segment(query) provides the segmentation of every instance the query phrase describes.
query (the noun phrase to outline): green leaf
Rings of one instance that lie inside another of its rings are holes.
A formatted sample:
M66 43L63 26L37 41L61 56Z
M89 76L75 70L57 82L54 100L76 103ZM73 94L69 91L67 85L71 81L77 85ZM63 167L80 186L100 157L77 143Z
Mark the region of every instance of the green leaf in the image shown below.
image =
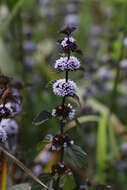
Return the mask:
M73 168L73 166L81 169L83 168L87 168L86 167L88 163L88 157L86 153L82 150L82 148L76 145L71 145L73 146L66 148L68 149L65 149L66 160Z
M25 183L17 185L11 187L10 190L31 190L31 186L29 184Z
M33 124L38 125L39 125L45 122L50 118L51 118L51 113L47 111L43 110L35 117L34 121L33 119Z
M65 181L63 189L66 190L73 190L76 186L74 179L73 180L72 176L65 176L65 180L64 178Z

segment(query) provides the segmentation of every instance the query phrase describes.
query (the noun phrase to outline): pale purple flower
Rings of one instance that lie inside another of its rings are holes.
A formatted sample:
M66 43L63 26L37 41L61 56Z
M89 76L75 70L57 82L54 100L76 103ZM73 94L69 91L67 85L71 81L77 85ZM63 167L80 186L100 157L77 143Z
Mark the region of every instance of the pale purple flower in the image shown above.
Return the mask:
M75 39L73 37L69 37L69 39L66 37L62 40L61 45L64 49L65 48L68 46L68 42L71 43L75 43Z
M64 97L65 96L72 96L76 93L77 89L77 87L75 83L76 82L74 82L70 80L69 79L67 83L65 79L60 79L56 81L53 85L53 91L55 95L56 93L56 95Z
M42 166L38 164L39 165L34 166L33 171L36 176L39 176L41 174L42 170Z
M62 71L67 70L72 71L76 70L80 68L80 64L79 60L75 57L74 56L70 56L69 60L68 57L61 57L60 59L56 60L55 66L55 70L56 69L60 71Z
M5 130L0 126L0 142L1 140L4 144L7 139L7 134Z
M79 23L80 19L78 15L76 14L69 14L65 17L64 21L65 25L73 26L77 26Z
M12 102L9 102L5 104L5 107L9 109L11 113L12 116L16 116L14 115L21 113L22 108L21 104L16 103Z
M42 151L44 152L40 153L40 160L43 165L44 165L51 161L52 157L52 152L46 151Z
M25 28L24 31L23 31L26 36L31 36L33 32L33 28L29 27L27 28Z
M35 51L36 49L36 47L35 43L30 40L26 40L26 42L25 40L23 44L23 48L26 52L30 53Z
M2 119L1 123L0 124L1 127L5 130L8 135L16 135L18 132L18 125L16 121L12 119Z
M2 115L6 113L6 111L11 112L11 110L7 108L7 110L5 105L5 108L3 104L1 104L0 107L0 114Z
M124 43L124 47L127 48L127 37L125 37L123 43Z
M32 56L28 55L30 56L26 56L24 62L24 64L28 67L33 67L36 63Z
M122 59L124 60L121 60L120 64L120 68L124 70L127 70L127 59Z

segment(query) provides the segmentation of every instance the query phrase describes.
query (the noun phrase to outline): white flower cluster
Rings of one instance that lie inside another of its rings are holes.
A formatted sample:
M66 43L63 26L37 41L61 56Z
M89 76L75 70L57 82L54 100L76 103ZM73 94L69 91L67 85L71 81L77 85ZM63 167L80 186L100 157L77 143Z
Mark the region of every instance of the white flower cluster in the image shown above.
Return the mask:
M55 95L56 93L56 95L64 97L65 96L72 96L76 93L77 89L77 85L75 84L76 83L70 80L69 79L67 83L65 80L66 79L60 79L56 81L53 85L53 91Z
M74 43L75 41L76 40L72 37L69 37L69 39L66 37L62 40L61 45L64 49L65 48L70 44L68 43Z
M80 64L79 60L75 57L74 56L70 56L69 60L68 61L68 57L61 57L60 59L56 60L55 66L55 70L56 69L60 71L62 71L67 70L72 71L76 70L80 68Z

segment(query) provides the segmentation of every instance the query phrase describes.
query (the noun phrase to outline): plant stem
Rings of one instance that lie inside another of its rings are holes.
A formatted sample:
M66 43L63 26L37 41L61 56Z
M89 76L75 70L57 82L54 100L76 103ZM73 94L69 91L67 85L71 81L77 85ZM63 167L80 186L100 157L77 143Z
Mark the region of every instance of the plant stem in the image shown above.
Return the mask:
M60 163L62 164L64 160L64 148L62 145L60 152ZM65 122L61 121L60 126L60 133L62 137L64 134L64 123ZM56 189L58 190L59 188L59 184L61 176L60 173L57 179L56 185ZM69 75L68 70L66 70L65 75L65 81L68 82L68 79ZM62 108L64 106L66 98L66 96L64 96L62 100ZM68 51L68 57L67 62L70 58L70 51ZM68 38L69 40L69 36L68 34Z
M66 71L66 82L68 82L68 71Z

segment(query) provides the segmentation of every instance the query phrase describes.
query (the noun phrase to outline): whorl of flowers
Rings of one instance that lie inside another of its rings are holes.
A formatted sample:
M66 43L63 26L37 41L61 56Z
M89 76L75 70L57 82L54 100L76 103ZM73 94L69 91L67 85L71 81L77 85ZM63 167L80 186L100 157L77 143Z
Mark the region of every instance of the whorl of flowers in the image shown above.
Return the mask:
M68 37L70 38L65 37L61 42L61 46L64 48L67 48L67 45L68 47L71 43L71 45L75 43L75 39L72 37Z
M51 146L52 151L58 150L56 151L58 151L62 148L60 147L64 147L65 148L74 144L74 142L71 138L70 140L70 137L66 135L67 136L63 135L65 136L57 135L55 135L52 140L52 148Z
M72 96L76 93L77 89L77 87L75 83L76 82L74 82L70 80L66 81L65 79L60 79L56 81L53 85L53 91L55 95L56 93L56 95L64 97L65 96Z
M74 56L70 56L69 60L68 57L61 57L60 59L56 60L55 66L55 70L56 69L59 71L64 71L65 70L72 71L76 70L80 68L80 64L79 60L75 57Z
M60 105L56 107L52 110L52 113L51 113L53 117L57 117L61 120L65 120L66 122L66 119L72 120L74 118L75 114L75 109L72 109L72 108L71 104L67 104L67 106L65 103L64 105Z

